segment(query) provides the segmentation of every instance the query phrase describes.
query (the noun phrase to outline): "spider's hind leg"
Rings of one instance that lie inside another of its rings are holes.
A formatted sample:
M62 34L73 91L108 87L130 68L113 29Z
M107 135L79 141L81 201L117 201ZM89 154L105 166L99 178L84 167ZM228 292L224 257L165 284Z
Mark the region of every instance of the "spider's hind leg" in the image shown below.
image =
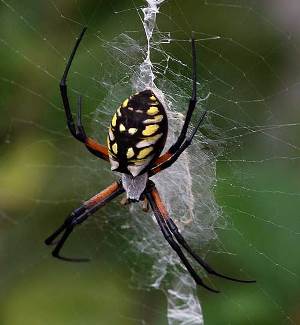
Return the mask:
M168 218L166 221L168 227L173 234L180 245L198 262L209 274L217 276L231 281L243 283L254 283L257 281L253 280L245 280L239 279L224 275L216 271L198 255L193 251L180 233L176 225L172 219Z
M169 215L162 202L158 192L153 183L149 182L147 197L154 212L155 216L162 231L166 239L174 250L176 251L181 260L197 283L202 286L211 291L217 291L205 285L193 269L183 254L179 246L180 245L201 265L209 274L213 275L232 281L244 283L253 283L257 281L253 280L246 280L238 279L228 276L222 274L216 271L211 267L198 255L192 250L183 237L180 233L176 225ZM179 245L173 240L173 234L179 244Z
M174 239L172 234L167 225L165 221L168 216L168 214L160 198L157 190L153 182L149 181L145 192L145 196L146 196L154 213L156 219L162 233L164 237L172 248L177 254L181 261L197 284L203 287L212 292L218 293L219 291L212 288L205 284L196 272L185 256L180 247Z
M88 218L90 214L88 209L83 205L70 214L70 216L66 218L65 222L51 235L45 240L45 245L56 245L52 253L53 257L55 257L66 261L70 261L83 262L87 261L90 259L80 258L71 258L65 257L60 255L60 251L64 245L65 242L76 226L84 222ZM63 233L60 239L56 240L55 239L60 236L61 233Z
M87 201L79 208L73 211L70 215L58 229L44 241L46 245L56 245L51 254L55 257L67 261L74 261L79 262L88 261L88 259L76 258L70 258L62 256L60 252L63 247L65 242L76 226L82 223L90 216L95 213L98 209L102 207L120 194L124 192L124 190L121 181L117 181L119 182L115 182L99 193L97 194ZM62 234L62 235L58 240L57 238Z
M55 230L53 234L52 234L44 241L46 245L55 245L59 242L55 239L57 239L61 233L65 231L72 222L72 221L81 215L86 211L86 207L84 205L76 209L67 217L62 225L56 230Z

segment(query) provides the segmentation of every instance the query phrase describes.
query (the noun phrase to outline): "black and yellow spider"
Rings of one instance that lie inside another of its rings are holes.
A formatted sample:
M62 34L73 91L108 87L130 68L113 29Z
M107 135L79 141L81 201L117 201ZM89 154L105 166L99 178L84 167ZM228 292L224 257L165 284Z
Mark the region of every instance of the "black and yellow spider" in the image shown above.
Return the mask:
M248 283L256 281L248 280L241 280L220 274L214 270L199 256L191 249L179 231L176 225L169 215L161 199L154 182L150 180L150 177L171 166L191 143L207 112L203 112L191 134L187 135L188 127L197 102L196 95L196 59L195 42L193 36L191 42L192 46L193 70L192 76L193 82L193 90L185 120L180 134L176 142L171 146L167 152L160 156L166 141L168 130L168 119L164 108L157 96L149 88L126 99L117 110L112 119L107 138L107 148L86 135L81 120L81 97L79 103L76 126L71 112L67 91L67 76L76 52L86 30L85 27L79 37L70 56L60 83L60 89L67 120L68 127L72 135L86 146L89 151L98 157L110 162L112 170L122 173L122 178L88 200L70 214L59 228L44 241L48 245L56 245L52 253L54 257L68 261L84 261L88 259L67 258L59 254L65 242L75 227L83 222L100 208L122 193L126 192L128 202L144 201L150 204L163 236L179 257L197 284L213 292L220 292L206 285L197 274L181 250L180 245L210 274L234 281ZM59 235L62 236L56 240Z

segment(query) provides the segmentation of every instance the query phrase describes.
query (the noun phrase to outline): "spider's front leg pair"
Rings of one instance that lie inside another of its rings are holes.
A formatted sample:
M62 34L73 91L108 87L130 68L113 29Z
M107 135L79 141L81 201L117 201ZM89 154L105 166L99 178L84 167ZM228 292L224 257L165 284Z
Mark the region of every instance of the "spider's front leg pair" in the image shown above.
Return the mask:
M44 241L48 245L56 245L53 251L52 250L52 255L57 258L68 261L72 261L81 262L88 261L88 259L76 258L71 258L65 257L60 255L60 251L69 236L72 232L75 227L80 224L84 222L87 218L93 214L99 209L125 191L124 190L121 181L117 181L119 182L115 182L102 191L83 203L80 207L75 210L67 217L62 225L51 235ZM56 239L61 235L60 239Z
M81 114L82 98L83 97L79 96L78 103L78 109L77 114L76 125L75 125L70 106L67 89L67 79L70 68L79 45L85 33L87 28L84 28L76 42L76 43L69 58L62 78L60 84L60 90L62 99L67 121L67 124L70 131L74 138L85 144L85 145L89 151L98 157L107 161L109 160L108 152L107 147L100 144L95 140L87 136L83 127L81 119Z
M175 143L161 156L155 161L154 165L149 172L149 177L160 172L165 169L171 166L187 148L191 144L194 137L205 118L207 114L207 110L203 111L198 120L194 128L189 135L187 135L192 116L197 104L197 79L196 52L196 48L195 43L194 34L192 34L191 45L192 43L192 95L189 101L189 105L181 131L179 136Z
M177 141L170 147L168 151L156 160L148 173L149 177L171 166L179 157L182 153L191 143L198 129L202 123L208 111L204 111L201 115L194 129L188 137L187 133L197 101L197 96L196 57L196 51L194 35L192 35L192 75L192 94L183 126ZM75 55L81 41L87 29L86 26L82 31L76 42L68 61L62 78L60 84L60 89L68 126L69 129L74 138L85 144L88 150L99 158L109 161L108 150L106 146L100 144L95 140L86 135L81 119L81 108L82 100L81 96L79 97L76 124L75 125L70 106L67 89L67 77Z

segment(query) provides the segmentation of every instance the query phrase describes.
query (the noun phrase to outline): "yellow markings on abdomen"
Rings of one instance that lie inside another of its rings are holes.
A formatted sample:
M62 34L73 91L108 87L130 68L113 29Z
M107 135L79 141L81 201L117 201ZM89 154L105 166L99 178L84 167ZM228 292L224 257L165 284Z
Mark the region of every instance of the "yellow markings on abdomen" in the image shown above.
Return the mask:
M110 151L111 149L109 136L107 136L107 147Z
M125 108L127 107L129 100L128 98L125 100L124 101L122 104L122 107Z
M114 143L111 148L112 148L113 153L116 154L118 153L118 148L117 143Z
M128 132L130 135L134 135L138 130L137 128L130 128L129 127Z
M122 132L126 131L126 130L125 126L121 123L119 127L120 132Z
M132 158L135 154L132 147L131 147L129 148L128 149L126 155L128 159Z
M147 147L147 148L140 150L140 151L137 156L137 159L142 159L146 157L150 153L153 151L153 147Z
M113 132L110 126L109 129L109 138L112 142L115 138Z
M147 115L153 116L154 115L158 114L159 112L159 111L158 107L152 106L147 110Z
M148 98L152 101L156 101L157 100L155 96L151 96Z
M114 128L116 125L117 117L116 112L113 116L111 123L111 124Z
M148 136L152 135L153 134L159 129L159 125L155 124L151 125L147 125L143 131L142 132L143 135Z
M120 118L122 114L121 113L121 108L120 106L117 110L117 113Z
M141 141L136 144L136 147L139 148L147 147L156 143L158 140L163 134L161 133L151 137L147 137L147 138Z
M145 124L149 124L158 123L162 121L163 119L163 115L155 115L157 116L153 116L155 117L151 119L147 119L142 122Z
M145 164L149 161L148 157L147 159L133 159L129 160L129 164L130 163L134 165L128 165L131 166L140 166Z

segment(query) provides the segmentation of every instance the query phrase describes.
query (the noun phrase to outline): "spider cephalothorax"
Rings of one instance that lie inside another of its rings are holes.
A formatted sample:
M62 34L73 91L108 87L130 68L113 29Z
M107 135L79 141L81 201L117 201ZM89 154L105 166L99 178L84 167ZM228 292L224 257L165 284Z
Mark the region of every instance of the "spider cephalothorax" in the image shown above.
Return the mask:
M202 286L211 291L218 292L205 284L196 272L182 251L181 247L210 274L238 282L256 282L249 280L241 280L223 275L213 269L198 255L192 250L179 231L175 223L169 215L162 201L155 185L149 178L172 165L186 148L190 145L194 136L205 117L206 111L202 113L194 129L187 135L188 129L193 112L196 106L196 62L195 41L192 37L193 77L193 89L188 109L182 129L177 140L165 153L160 156L166 141L168 126L167 116L163 106L152 90L147 89L132 96L124 101L113 116L109 130L106 147L86 135L81 120L81 97L80 97L76 124L74 122L67 93L67 78L69 70L77 49L86 30L84 28L74 47L64 72L60 85L61 94L66 115L68 127L72 135L86 146L89 151L98 157L106 161L110 161L112 170L122 173L122 179L112 184L86 201L69 215L61 226L44 242L48 245L56 245L51 254L55 257L69 261L83 261L87 259L77 259L61 256L60 252L65 242L75 227L83 222L100 208L122 193L126 193L131 202L142 200L147 200L151 207L159 227L165 239L178 256L197 284Z

